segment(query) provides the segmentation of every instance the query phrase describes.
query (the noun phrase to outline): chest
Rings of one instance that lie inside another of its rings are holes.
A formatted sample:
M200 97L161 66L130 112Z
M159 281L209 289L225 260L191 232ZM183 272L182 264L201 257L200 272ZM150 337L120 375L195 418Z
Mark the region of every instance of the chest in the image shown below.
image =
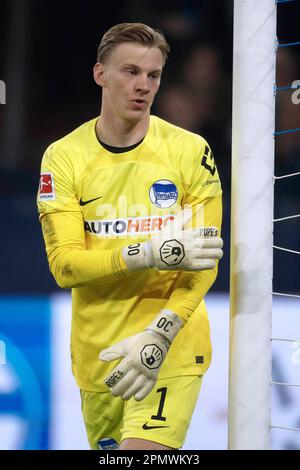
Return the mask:
M180 206L183 195L183 185L180 176L174 169L149 163L126 162L118 165L99 167L85 173L78 185L78 197L83 214L88 217L101 216L109 217L109 215L119 215L126 216L143 215L143 216L160 213L167 213L173 208Z

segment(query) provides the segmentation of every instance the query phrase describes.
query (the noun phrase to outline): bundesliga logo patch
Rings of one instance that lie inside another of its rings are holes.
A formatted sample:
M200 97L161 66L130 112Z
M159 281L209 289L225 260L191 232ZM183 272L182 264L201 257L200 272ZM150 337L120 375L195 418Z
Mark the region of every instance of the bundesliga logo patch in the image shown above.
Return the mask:
M42 173L40 177L39 192L39 200L51 200L55 199L54 181L53 176L51 173Z
M178 198L178 193L177 188L174 183L168 180L159 180L152 185L150 191L149 195L152 203L160 208L166 208L170 207L176 203Z

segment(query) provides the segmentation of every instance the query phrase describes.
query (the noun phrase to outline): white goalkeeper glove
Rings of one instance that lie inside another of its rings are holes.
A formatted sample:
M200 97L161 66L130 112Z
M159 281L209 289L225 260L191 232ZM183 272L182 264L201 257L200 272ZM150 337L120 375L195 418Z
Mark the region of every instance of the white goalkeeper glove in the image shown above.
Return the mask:
M104 361L113 361L121 357L125 358L116 366L105 380L106 385L110 388L112 396L121 396L123 400L127 400L134 396L135 400L139 401L145 398L152 390L156 382L159 370L170 346L172 342L182 326L182 321L177 315L168 310L162 310L152 323L142 332L127 338L116 344L100 352L99 358Z
M173 270L194 271L210 269L216 267L216 260L222 258L223 254L222 248L223 244L222 239L214 234L218 233L214 227L189 229L165 236L165 235L154 238L147 242L133 244L123 248L123 256L129 271L136 271L148 268L155 268L159 270Z

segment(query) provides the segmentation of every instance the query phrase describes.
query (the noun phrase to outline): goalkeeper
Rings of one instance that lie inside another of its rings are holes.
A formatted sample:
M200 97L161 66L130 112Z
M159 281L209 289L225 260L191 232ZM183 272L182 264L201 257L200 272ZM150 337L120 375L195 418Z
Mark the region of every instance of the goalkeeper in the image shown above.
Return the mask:
M222 256L222 241L220 237L222 209L220 180L210 147L202 137L173 125L149 113L159 86L169 47L162 33L140 23L123 23L113 27L104 34L98 48L94 77L96 84L102 88L101 114L48 147L43 157L38 198L38 206L50 269L60 288L72 288L72 321L71 344L72 369L81 394L83 416L91 449L173 449L182 447L198 396L203 376L210 364L211 350L209 324L204 298L216 278L218 261Z

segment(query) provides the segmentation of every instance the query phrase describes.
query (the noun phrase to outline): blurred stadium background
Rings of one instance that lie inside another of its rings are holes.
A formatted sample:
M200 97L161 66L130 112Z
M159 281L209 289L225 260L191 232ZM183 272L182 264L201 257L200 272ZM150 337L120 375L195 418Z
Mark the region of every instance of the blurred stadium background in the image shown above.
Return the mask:
M80 412L79 396L70 371L69 355L70 295L58 288L49 272L35 202L42 154L49 144L99 113L99 90L93 81L92 72L97 46L104 31L114 24L127 21L141 21L163 30L171 48L160 91L152 111L173 123L201 134L209 141L215 155L224 190L224 211L223 234L225 248L218 278L209 295L208 304L211 317L214 354L212 366L207 375L186 444L189 449L215 449L226 448L228 340L229 242L230 212L232 33L233 0L163 0L140 0L111 1L105 11L102 2L88 1L43 2L39 0L0 0L0 79L6 83L6 104L0 104L0 192L1 224L0 341L0 449L87 448ZM274 292L299 293L300 263L295 255L275 250L274 255ZM276 137L275 174L280 175L299 171L300 132ZM275 218L299 213L299 178L291 178L277 182L275 194ZM300 78L300 46L281 49L277 52L277 86L286 86ZM300 395L289 388L275 392L274 407L276 417L294 427L300 426ZM300 0L279 7L277 35L281 42L299 41ZM279 93L276 99L276 129L299 128L300 106L292 103L291 92ZM300 363L291 359L293 350L274 352L274 373L278 381L295 381L299 374ZM275 225L274 244L299 251L299 218ZM280 299L274 309L274 327L281 331L300 314L297 301ZM275 431L273 443L274 448L300 448L300 436L287 431ZM296 335L297 320L290 325ZM287 308L293 314L286 320Z

